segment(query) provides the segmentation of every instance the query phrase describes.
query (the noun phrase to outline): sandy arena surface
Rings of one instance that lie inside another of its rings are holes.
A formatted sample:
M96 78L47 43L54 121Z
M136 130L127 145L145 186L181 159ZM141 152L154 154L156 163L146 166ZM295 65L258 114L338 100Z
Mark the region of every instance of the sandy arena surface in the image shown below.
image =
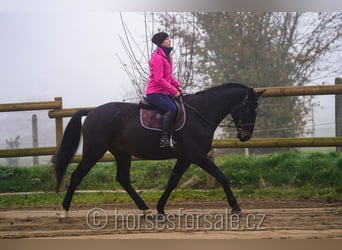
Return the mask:
M146 217L132 204L126 204L98 206L71 206L68 218L61 219L57 214L59 209L53 206L49 207L15 208L0 208L0 239L27 238L57 238L96 239L342 239L342 200L308 200L247 199L239 201L243 211L240 216L232 215L225 201L205 202L198 202L190 201L171 203L166 207L167 218L163 221L155 215L155 210Z

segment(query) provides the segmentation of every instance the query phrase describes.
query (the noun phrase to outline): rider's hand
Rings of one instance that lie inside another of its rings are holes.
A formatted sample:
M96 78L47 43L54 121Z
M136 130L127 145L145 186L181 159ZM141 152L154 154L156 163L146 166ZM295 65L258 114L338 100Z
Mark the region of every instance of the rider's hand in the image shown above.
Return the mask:
M174 95L176 98L180 96L180 92L178 90L177 93Z
M184 93L184 90L180 87L178 87L178 91L180 94Z

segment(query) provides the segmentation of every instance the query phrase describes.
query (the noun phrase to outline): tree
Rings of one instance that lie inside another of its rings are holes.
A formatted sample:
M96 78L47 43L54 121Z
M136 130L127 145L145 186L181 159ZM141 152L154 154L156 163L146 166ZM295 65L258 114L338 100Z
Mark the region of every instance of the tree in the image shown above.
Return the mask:
M329 51L341 51L341 29L342 13L250 13L202 12L200 13L192 13L195 17L195 30L199 36L194 45L195 54L194 58L198 59L195 63L194 72L202 81L197 83L203 88L227 82L241 82L256 87L303 85L309 83L324 64L327 68L334 66L325 60ZM261 106L256 128L255 136L262 137L292 137L304 134L307 114L313 109L312 97L288 97L286 98L266 98ZM181 28L174 33L179 35L184 39L189 35L187 31ZM167 13L162 15L161 23L174 22ZM329 70L329 73L336 73L336 70L340 70L340 64Z

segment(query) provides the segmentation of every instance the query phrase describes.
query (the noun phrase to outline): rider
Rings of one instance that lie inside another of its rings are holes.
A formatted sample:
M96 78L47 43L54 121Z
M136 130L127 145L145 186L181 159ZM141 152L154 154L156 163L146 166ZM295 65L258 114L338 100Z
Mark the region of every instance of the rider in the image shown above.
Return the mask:
M160 32L153 35L152 41L157 47L155 51L153 52L149 63L150 67L150 75L146 90L147 101L165 113L162 126L162 131L160 141L160 147L170 147L170 135L172 124L177 113L177 108L172 98L173 97L178 97L183 91L180 84L172 75L172 59L170 54L173 48L171 46L171 40L168 34L164 32Z

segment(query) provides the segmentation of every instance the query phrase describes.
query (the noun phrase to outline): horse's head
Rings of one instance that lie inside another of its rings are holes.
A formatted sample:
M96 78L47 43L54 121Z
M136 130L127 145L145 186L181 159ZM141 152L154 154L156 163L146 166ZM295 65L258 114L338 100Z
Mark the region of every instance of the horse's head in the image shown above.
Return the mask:
M258 102L259 98L266 90L261 91L257 92L252 88L250 88L247 94L243 99L242 102L236 105L231 112L237 131L237 136L241 142L248 141L251 137L254 129L258 108Z

